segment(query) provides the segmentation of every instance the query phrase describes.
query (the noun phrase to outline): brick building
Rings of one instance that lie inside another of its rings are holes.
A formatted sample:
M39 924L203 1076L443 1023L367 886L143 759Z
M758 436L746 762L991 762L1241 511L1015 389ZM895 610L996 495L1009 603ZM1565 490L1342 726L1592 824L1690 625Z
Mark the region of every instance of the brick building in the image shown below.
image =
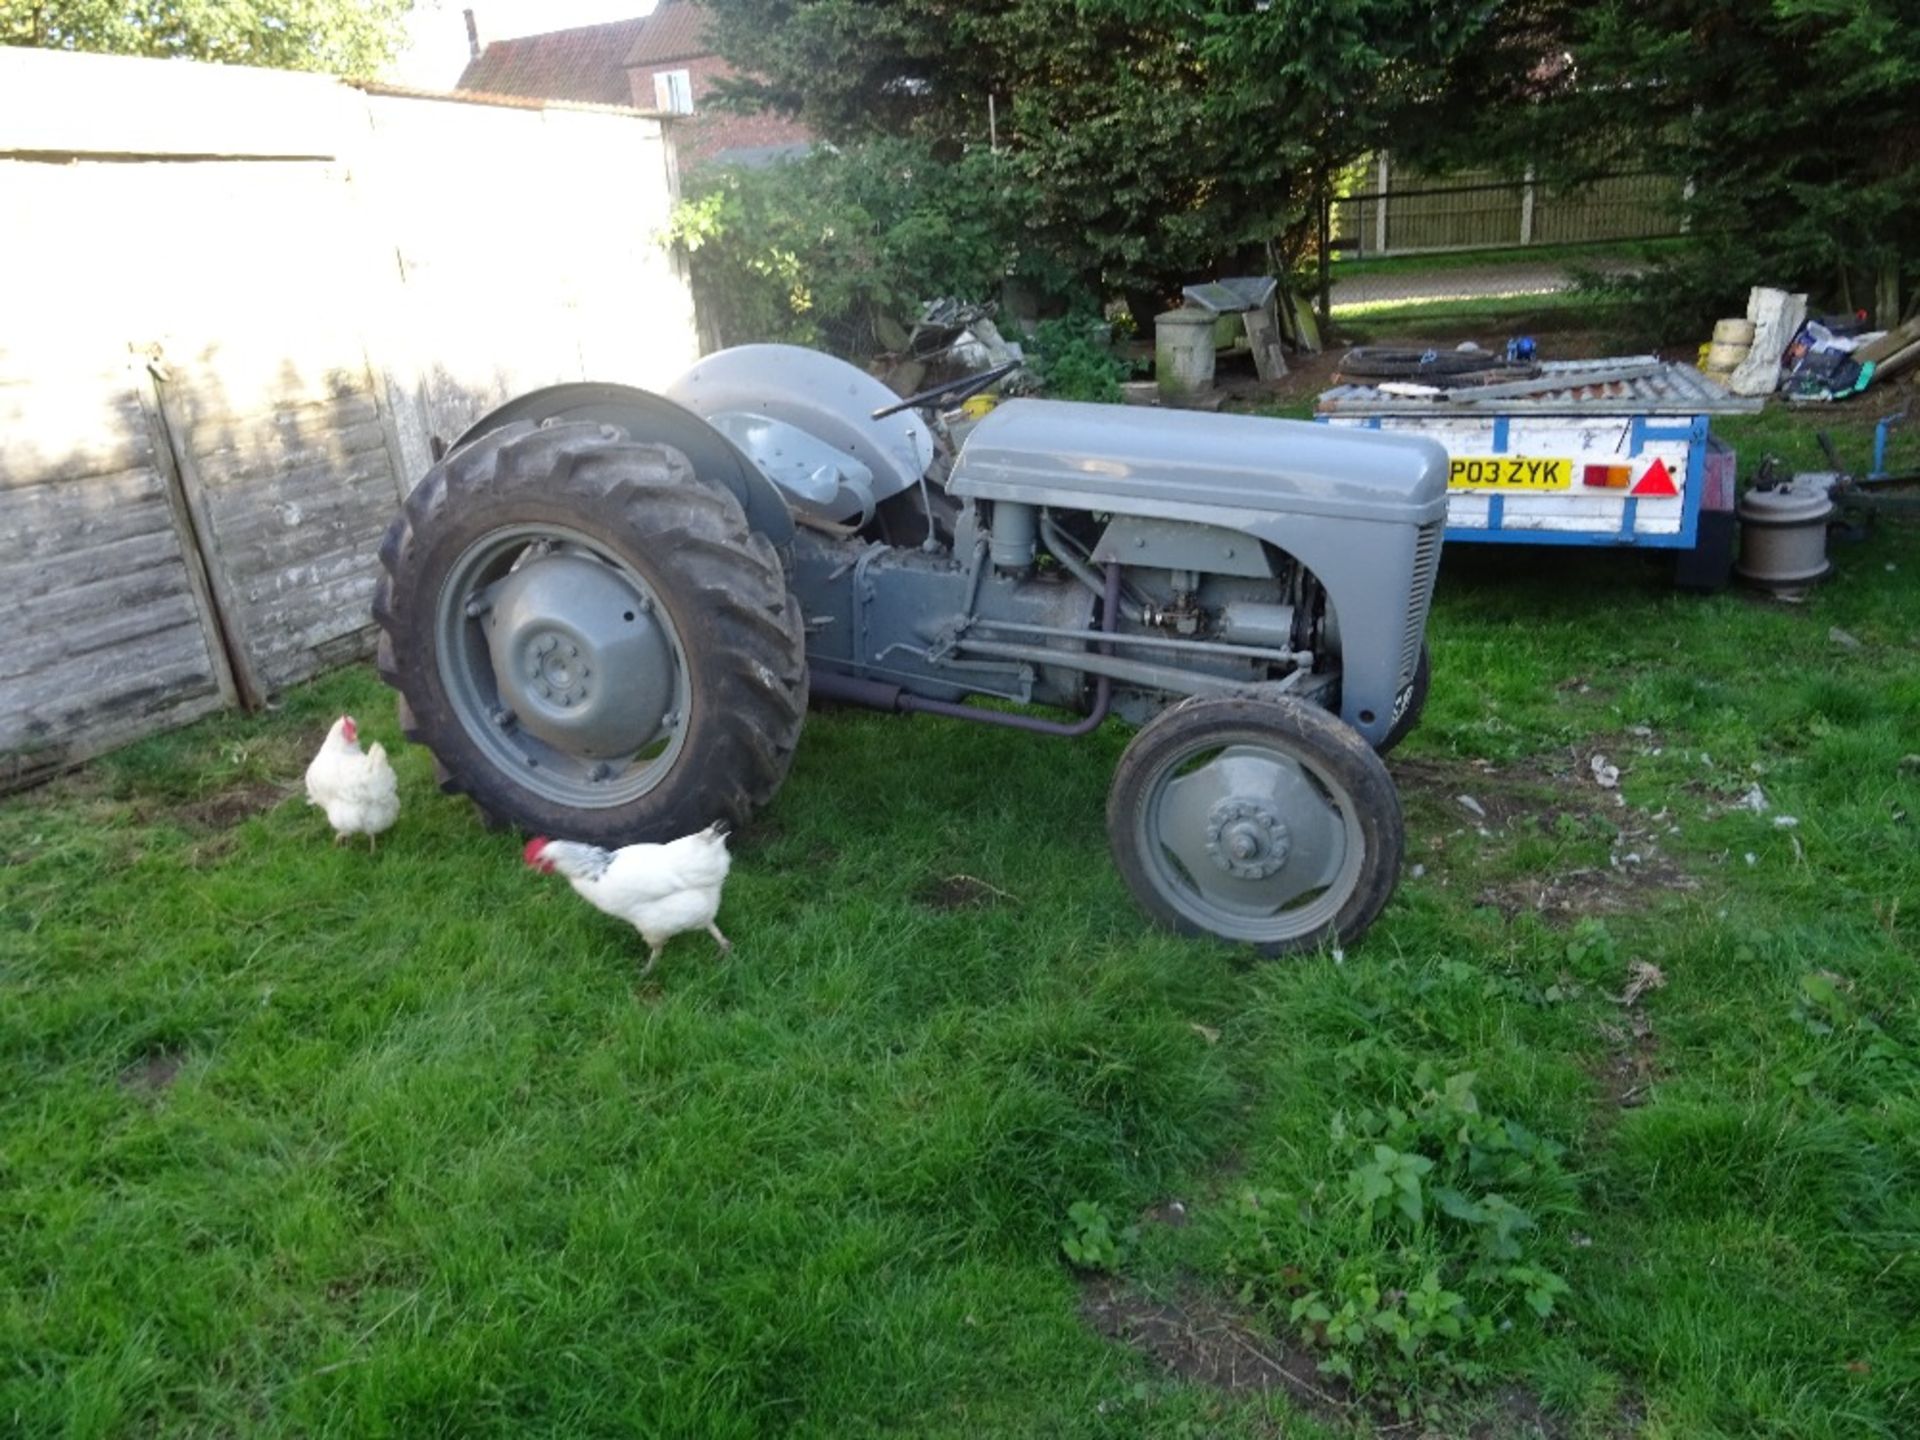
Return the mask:
M761 164L806 150L812 139L796 122L772 115L736 115L712 110L705 104L717 80L733 72L705 42L703 13L697 0L663 0L645 17L492 42L473 56L455 88L462 91L633 107L682 115L672 130L682 169L705 163Z

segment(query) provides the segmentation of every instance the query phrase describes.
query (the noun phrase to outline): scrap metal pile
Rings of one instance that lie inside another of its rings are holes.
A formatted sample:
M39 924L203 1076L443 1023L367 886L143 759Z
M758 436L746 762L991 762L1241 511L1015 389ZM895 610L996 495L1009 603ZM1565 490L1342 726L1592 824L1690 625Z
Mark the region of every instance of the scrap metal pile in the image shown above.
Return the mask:
M1023 365L1025 356L1020 344L1006 340L993 320L997 306L942 297L926 303L911 329L883 316L874 328L884 352L876 373L895 392L907 396L927 386L1011 364L1016 366L999 385L999 393L1007 396L1032 392L1036 381Z

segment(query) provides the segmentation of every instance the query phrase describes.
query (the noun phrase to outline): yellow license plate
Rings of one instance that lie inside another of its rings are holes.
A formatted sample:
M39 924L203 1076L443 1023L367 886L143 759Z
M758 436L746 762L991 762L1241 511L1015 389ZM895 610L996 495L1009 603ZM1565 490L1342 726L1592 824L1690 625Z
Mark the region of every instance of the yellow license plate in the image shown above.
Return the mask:
M1450 461L1449 488L1456 490L1519 491L1551 491L1571 488L1572 460L1567 458L1535 458L1515 456L1455 457Z

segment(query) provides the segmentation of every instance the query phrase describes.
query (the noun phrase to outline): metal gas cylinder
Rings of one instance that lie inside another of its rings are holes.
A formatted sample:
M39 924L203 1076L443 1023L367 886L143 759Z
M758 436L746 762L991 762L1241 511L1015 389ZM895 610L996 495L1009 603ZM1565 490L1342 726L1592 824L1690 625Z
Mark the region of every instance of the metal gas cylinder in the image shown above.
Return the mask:
M1832 568L1826 557L1827 526L1836 509L1823 486L1796 484L1776 489L1748 491L1740 500L1737 512L1741 527L1741 552L1736 573L1758 585L1777 590L1801 588L1824 578Z

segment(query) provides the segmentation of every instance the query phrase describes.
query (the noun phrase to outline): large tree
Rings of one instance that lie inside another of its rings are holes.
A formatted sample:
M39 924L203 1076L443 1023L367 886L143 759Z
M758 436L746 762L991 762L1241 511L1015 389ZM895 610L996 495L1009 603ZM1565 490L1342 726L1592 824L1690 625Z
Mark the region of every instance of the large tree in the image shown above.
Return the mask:
M1549 183L1572 183L1608 168L1648 169L1688 181L1683 206L1694 245L1640 283L1647 319L1675 337L1694 333L1715 315L1738 313L1754 283L1808 290L1818 305L1873 309L1884 324L1910 305L1920 272L1920 31L1908 0L1537 0L1533 62L1525 103L1486 107L1471 124L1445 102L1473 93L1471 85L1449 85L1395 140L1396 149L1436 166L1452 161L1535 169Z
M1691 183L1689 212L1702 244L1698 262L1685 276L1693 293L1732 306L1753 283L1784 284L1896 319L1902 274L1911 282L1920 253L1920 27L1908 0L1606 0L1574 14L1577 87L1566 97L1569 118Z
M0 44L164 58L183 58L286 69L355 74L373 72L393 57L415 0L0 0Z
M831 140L848 144L875 134L916 136L949 156L994 144L1035 244L1085 280L1159 296L1281 234L1304 213L1310 191L1347 160L1379 143L1395 115L1446 82L1447 66L1490 42L1508 10L1486 0L1275 0L1259 6L1243 0L707 0L715 47L751 79L734 86L736 98L797 114Z

